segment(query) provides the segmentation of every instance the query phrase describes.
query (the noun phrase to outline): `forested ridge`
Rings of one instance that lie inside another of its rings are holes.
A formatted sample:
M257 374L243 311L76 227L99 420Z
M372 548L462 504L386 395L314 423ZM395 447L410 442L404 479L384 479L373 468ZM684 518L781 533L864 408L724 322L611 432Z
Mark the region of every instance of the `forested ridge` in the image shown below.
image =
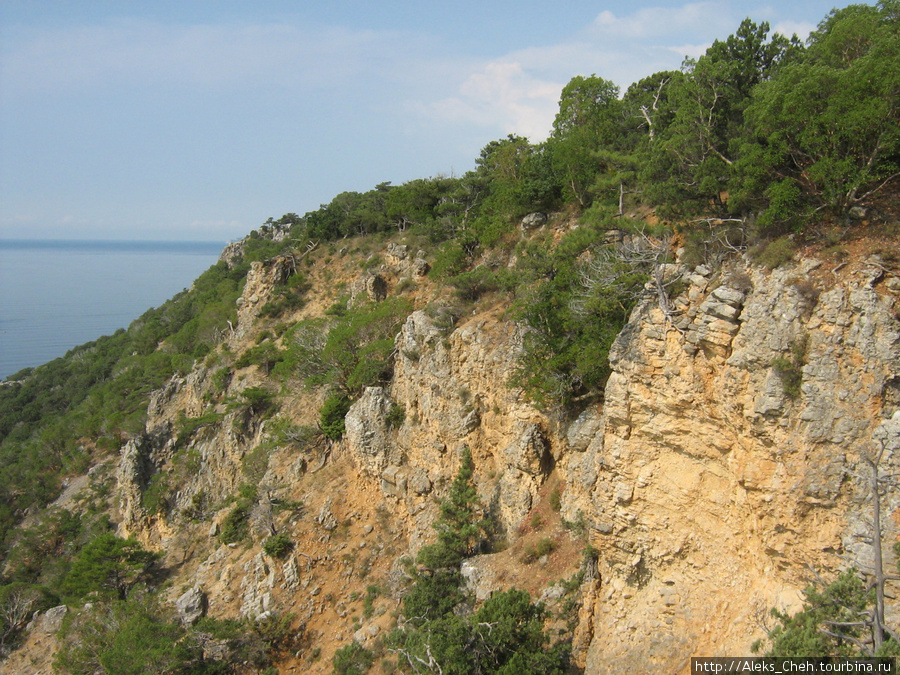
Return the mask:
M278 321L303 305L308 286L302 268L349 238L410 236L429 253L431 279L452 288L459 305L437 316L452 325L465 307L487 293L507 293L513 317L531 327L516 381L538 404L572 415L603 396L609 348L658 266L673 260L670 242L679 242L685 264L707 263L711 249L746 252L762 265L777 267L805 242L825 240L869 218L897 236L895 209L900 182L900 0L833 10L804 44L747 18L733 35L715 42L699 59L686 59L680 70L654 73L624 90L597 74L574 76L563 90L550 138L539 144L513 134L488 143L465 175L425 177L399 185L383 182L367 192L343 192L316 210L269 219L242 242L234 258L211 267L186 291L140 317L130 327L72 350L64 357L11 376L0 387L0 598L3 651L14 645L32 611L91 597L104 600L104 615L82 620L122 624L126 632L153 625L161 631L153 649L177 645L159 656L159 672L227 672L220 662L206 663L180 627L165 623L153 603L136 615L127 608L130 594L152 594L156 559L133 541L113 538L106 495L97 493L92 512L73 513L61 508L21 525L58 497L65 482L100 465L143 428L150 393L202 359L225 385L236 368L257 363L275 384L219 403L261 418L273 414L282 384L289 380L330 387L318 432L333 440L343 433L343 415L367 386L389 379L398 325L413 311L410 301L398 297L375 307L352 308L344 301L329 309L327 323ZM271 333L240 355L222 347L237 320L236 305L252 263L280 256L292 259L292 272L260 314L272 322ZM542 613L512 594L497 611L523 612L530 652L509 648L510 661L484 671L468 669L461 654L457 672L500 672L528 662L559 669L568 652L556 646L548 650L538 627ZM284 625L264 626L251 635L222 621L205 629L218 635L240 635L241 658L263 669L285 640ZM612 230L632 232L647 243L636 257L606 257L604 266L584 264L605 258L601 252ZM546 232L521 238L523 217L540 224L551 214L564 214L580 225L558 238ZM447 609L440 609L438 630L472 631ZM396 648L413 650L430 621L422 621ZM147 500L162 510L175 486L159 485ZM59 667L75 673L85 659L72 647ZM185 439L216 418L181 420ZM490 265L493 251L513 252L515 265ZM436 574L448 572L466 552L454 551L452 563L430 563ZM436 606L450 599L429 597L410 600ZM126 647L111 638L104 648L111 654ZM101 664L109 673L117 671L111 655ZM866 593L853 587L855 602Z

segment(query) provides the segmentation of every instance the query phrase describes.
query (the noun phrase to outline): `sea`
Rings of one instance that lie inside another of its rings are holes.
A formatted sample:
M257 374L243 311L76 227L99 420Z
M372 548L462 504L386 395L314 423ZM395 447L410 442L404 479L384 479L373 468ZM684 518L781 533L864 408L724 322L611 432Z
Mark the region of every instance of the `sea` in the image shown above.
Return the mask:
M226 242L73 241L67 240L0 240L0 379L4 379L24 368L37 366L63 355L72 348L124 328L150 308L157 307L191 284L203 272L216 262Z

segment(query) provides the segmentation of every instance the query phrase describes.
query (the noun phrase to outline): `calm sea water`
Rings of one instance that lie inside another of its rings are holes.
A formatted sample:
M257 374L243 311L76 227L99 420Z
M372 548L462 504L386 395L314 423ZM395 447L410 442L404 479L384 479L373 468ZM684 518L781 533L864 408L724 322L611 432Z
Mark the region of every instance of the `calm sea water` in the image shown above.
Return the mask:
M156 307L190 285L204 271L216 262L225 243L217 242L28 241L0 240L0 379L27 367L36 366L63 355L72 348L124 328L151 307Z

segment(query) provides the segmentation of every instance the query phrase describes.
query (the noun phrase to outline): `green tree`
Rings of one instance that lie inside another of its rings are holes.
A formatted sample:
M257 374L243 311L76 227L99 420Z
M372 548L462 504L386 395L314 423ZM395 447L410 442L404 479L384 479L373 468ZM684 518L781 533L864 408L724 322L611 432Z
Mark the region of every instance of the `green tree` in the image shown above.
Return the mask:
M622 100L626 132L629 136L629 147L635 147L645 140L648 144L655 140L661 131L666 129L674 120L675 112L674 103L671 96L673 89L677 88L685 76L682 71L661 71L644 78L628 87Z
M865 619L866 610L871 605L873 593L864 584L855 570L849 570L840 574L835 581L821 589L811 585L804 592L804 609L792 615L773 609L772 615L778 623L769 631L770 648L766 655L780 657L821 656L847 657L873 654L870 648L872 641L870 624Z
M593 74L589 77L575 76L562 90L558 112L547 147L565 196L575 199L582 208L589 207L595 196L594 189L600 175L613 169L610 154L601 154L622 150L622 106L617 85Z
M502 674L529 673L562 674L568 672L570 657L570 646L566 643L558 643L549 648L549 637L544 631L544 622L548 615L542 605L532 603L527 592L515 588L492 596L475 614L471 622L473 631L471 645L467 652L474 667L469 672L490 672Z
M724 213L727 201L726 193L736 158L737 142L743 129L743 115L754 87L771 78L784 63L789 62L801 48L796 38L790 40L777 34L768 40L769 25L745 19L735 34L722 41L718 40L697 60L687 59L683 65L684 77L673 80L666 101L674 111L671 122L657 135L650 149L649 160L643 172L643 182L650 198L669 206L669 211L684 212L713 209Z
M54 666L57 670L74 675L91 675L100 672L110 675L131 675L170 674L188 672L204 672L201 664L202 652L185 637L185 630L178 623L167 621L148 598L140 601L115 601L109 604L99 603L90 609L85 609L66 622L61 646L55 658Z
M599 222L585 225L569 233L554 248L547 242L535 242L521 248L520 267L523 277L538 276L516 303L517 316L534 329L526 336L524 353L510 384L523 387L528 395L540 405L569 405L601 396L609 371L608 352L635 302L633 287L646 281L646 276L630 275L630 284L620 284L606 288L598 287L586 294L584 283L585 264L579 261L600 251L606 227L612 227L609 219L601 218Z
M64 597L74 600L83 598L91 593L97 593L101 596L124 599L132 586L146 579L152 563L157 559L157 555L142 548L134 538L122 539L111 533L104 533L97 536L85 545L74 558L71 568L63 581L61 590Z
M512 589L496 594L472 615L462 616L449 612L437 618L422 622L415 630L395 631L388 639L389 650L397 655L401 663L409 663L413 668L423 667L429 672L463 675L485 673L516 675L520 673L544 673L558 675L570 672L570 644L564 643L550 644L550 637L543 631L547 612L540 604L533 604L525 591Z
M474 466L470 450L467 446L463 451L459 470L451 486L447 498L442 500L439 515L434 524L437 535L436 543L423 547L418 557L420 563L430 568L457 568L462 559L475 553L483 538L487 527L486 521L482 516L476 489L473 482Z
M476 160L477 170L466 174L464 181L480 196L471 226L471 233L482 245L493 246L510 230L515 220L533 210L547 207L555 203L559 194L559 187L545 146L534 147L524 138L510 134L504 139L492 141L485 146Z
M411 302L402 298L392 298L376 304L357 308L351 311L331 328L321 352L321 359L327 370L327 378L349 395L357 395L367 386L371 386L389 374L393 362L394 340L400 325L412 310Z
M838 215L879 192L900 175L900 22L896 17L896 1L873 6L855 5L830 13L810 39L810 45L803 58L781 70L775 78L759 86L745 115L751 136L744 144L734 191L742 204L763 208L761 219L763 226L800 225L814 213L827 209Z
M485 531L485 522L479 515L480 508L473 480L474 466L468 447L462 454L460 468L434 524L438 534L437 542L420 549L418 563L427 569L418 572L414 583L403 599L404 623L386 639L387 650L396 655L400 664L407 664L417 672L441 672L448 674L504 673L510 675L521 673L543 673L560 674L569 672L570 646L564 642L549 646L550 638L543 630L547 613L541 605L532 604L526 592L514 589L496 594L474 613L458 612L459 605L472 600L462 591L459 567L462 560L476 552Z
M451 217L448 221L442 222L442 216L446 215L448 210L452 210L452 199L451 194L459 179L438 176L433 178L413 180L391 189L385 197L385 209L387 218L398 231L404 231L410 227L420 227L438 235L436 239L442 239L455 233L455 219Z

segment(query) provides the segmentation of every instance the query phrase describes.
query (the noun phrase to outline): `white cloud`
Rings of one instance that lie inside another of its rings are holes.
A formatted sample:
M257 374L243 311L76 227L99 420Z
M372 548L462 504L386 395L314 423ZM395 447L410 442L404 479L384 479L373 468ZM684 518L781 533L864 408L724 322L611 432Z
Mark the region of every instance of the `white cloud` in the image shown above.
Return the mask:
M618 43L628 40L641 40L651 38L664 38L688 32L715 32L728 27L732 18L722 7L721 3L703 2L686 4L680 7L655 7L643 8L629 15L617 16L612 12L607 10L600 13L589 28L588 33L607 39L611 38Z
M420 106L420 110L454 123L472 123L480 126L497 128L504 134L513 133L525 136L536 142L545 139L555 114L561 84L542 80L526 72L521 63L516 61L498 60L484 64L469 75L458 88L458 95L442 99L430 105Z
M817 25L809 22L787 21L783 21L777 23L772 26L772 33L779 33L790 38L795 33L801 41L805 42L809 36L811 32L817 29Z
M590 24L569 39L555 44L531 47L506 54L490 61L465 66L455 79L455 92L430 103L420 101L412 106L421 116L433 115L446 122L457 124L473 124L495 129L501 134L516 133L537 141L545 139L551 130L562 86L573 76L594 74L613 81L624 90L632 83L658 70L677 69L685 55L695 57L702 54L715 37L737 24L735 19L712 2L700 2L673 8L648 8L620 16L605 10ZM699 43L685 43L685 37L699 37Z
M675 54L682 58L687 57L694 59L696 59L703 55L712 43L705 43L701 44L687 44L665 48L670 52Z
M517 133L535 140L545 139L551 129L562 87L573 76L594 74L617 83L623 91L631 84L655 72L680 68L683 58L699 58L716 39L723 39L736 30L749 9L736 3L703 1L672 7L646 7L627 13L602 12L589 24L568 39L554 44L528 47L476 64L460 64L455 75L442 80L454 89L452 95L440 94L430 103L420 100L411 106L423 117L434 116L443 121L461 125L468 124L497 129L497 133ZM805 38L814 24L785 20L774 25L772 31Z

